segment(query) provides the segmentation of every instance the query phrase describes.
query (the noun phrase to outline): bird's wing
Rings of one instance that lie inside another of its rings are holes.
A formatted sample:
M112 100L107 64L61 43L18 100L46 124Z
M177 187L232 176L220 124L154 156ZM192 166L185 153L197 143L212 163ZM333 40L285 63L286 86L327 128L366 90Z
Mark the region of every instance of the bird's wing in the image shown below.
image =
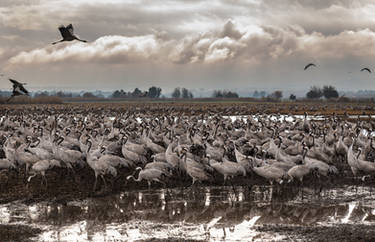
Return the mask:
M61 34L64 39L69 38L67 37L71 36L71 34L69 30L68 31L68 27L64 27L62 24L61 26L58 27L60 28L58 28Z
M369 72L370 74L371 72L372 71L368 68L362 68L361 71L364 71L365 70Z
M19 85L21 84L17 81L13 79L9 79L9 81L13 83L15 85Z
M304 71L305 70L312 66L317 66L315 64L311 63L310 63L304 67Z
M22 84L18 87L20 87L20 90L26 94L29 94L29 92L24 88Z
M72 36L74 33L74 29L72 25L73 24L69 24L66 28L70 33Z

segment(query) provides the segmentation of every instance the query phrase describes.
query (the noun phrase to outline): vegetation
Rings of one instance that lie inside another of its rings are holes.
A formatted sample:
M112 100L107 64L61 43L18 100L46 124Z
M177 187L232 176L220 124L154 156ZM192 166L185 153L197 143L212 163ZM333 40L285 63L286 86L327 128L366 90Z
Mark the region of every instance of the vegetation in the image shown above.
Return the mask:
M153 98L158 98L161 96L162 90L160 87L157 87L153 86L149 88L148 91L143 91L138 88L136 88L131 92L125 92L123 89L114 91L111 96L113 98L142 98L146 97Z
M317 99L323 97L327 98L325 99L338 98L339 96L338 92L335 87L326 85L321 88L316 86L312 86L310 89L310 90L306 95L307 98L312 99Z
M321 88L320 88L316 86L312 86L310 89L310 90L306 95L307 98L310 99L317 99L322 97L323 96L323 92L322 92Z
M280 100L283 96L282 91L278 90L269 95L269 98L277 100Z
M338 98L339 96L339 95L335 87L331 86L324 86L322 92L323 92L323 96L327 99L334 98Z
M263 98L267 96L267 93L264 91L259 91L255 90L252 96L252 97L257 98Z
M235 92L225 90L221 91L222 90L215 90L212 95L212 97L217 98L237 98L240 96Z
M172 93L172 98L176 98L177 100L177 98L190 99L194 97L192 93L192 92L185 88L182 88L182 89L178 87L177 89L176 87Z

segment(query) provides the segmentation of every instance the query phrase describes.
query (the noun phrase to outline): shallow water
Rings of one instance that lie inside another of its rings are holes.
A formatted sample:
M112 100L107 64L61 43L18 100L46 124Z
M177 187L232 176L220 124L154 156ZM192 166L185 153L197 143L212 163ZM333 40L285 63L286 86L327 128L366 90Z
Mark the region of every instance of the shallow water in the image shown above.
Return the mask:
M375 225L375 198L368 187L346 187L325 191L318 194L311 188L305 188L302 193L297 189L283 189L269 186L235 187L199 187L191 189L167 189L132 191L104 197L91 198L84 200L59 203L53 202L45 202L28 205L18 202L0 205L0 224L24 224L43 229L36 241L111 241L159 239L187 239L216 241L221 240L238 241L284 239L283 235L271 232L258 232L255 227L265 224L284 224L308 226L321 225L360 224Z

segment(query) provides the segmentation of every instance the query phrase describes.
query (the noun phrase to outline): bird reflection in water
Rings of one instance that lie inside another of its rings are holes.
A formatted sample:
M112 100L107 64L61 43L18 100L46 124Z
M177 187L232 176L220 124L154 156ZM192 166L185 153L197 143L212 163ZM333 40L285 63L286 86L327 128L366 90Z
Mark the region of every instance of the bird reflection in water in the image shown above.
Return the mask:
M65 241L69 240L90 241L99 241L115 239L126 240L157 238L210 239L244 239L252 233L256 233L256 226L264 224L285 224L312 225L324 223L346 223L350 222L363 223L375 223L375 209L371 203L343 203L336 205L325 203L313 197L309 198L311 202L305 204L298 196L299 192L281 190L287 199L279 200L274 198L280 196L280 191L276 197L270 186L249 187L216 187L198 187L194 189L186 189L182 192L177 189L167 189L124 192L120 194L104 197L93 198L82 201L59 203L40 203L31 205L17 204L8 204L0 207L0 217L4 217L8 223L21 222L40 226L45 232L41 236L40 240L51 241ZM356 193L349 193L350 189L344 188L333 193L339 196L351 196ZM369 200L373 199L368 189L361 188L360 192Z

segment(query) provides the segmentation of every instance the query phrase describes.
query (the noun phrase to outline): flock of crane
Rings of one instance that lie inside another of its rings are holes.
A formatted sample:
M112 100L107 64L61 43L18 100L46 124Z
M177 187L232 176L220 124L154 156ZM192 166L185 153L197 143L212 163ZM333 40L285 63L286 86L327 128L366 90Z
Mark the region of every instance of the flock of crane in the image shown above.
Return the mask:
M30 182L34 177L41 176L41 185L47 186L46 174L52 169L69 172L74 175L83 169L91 169L96 178L92 189L97 191L97 181L99 176L103 181L103 185L107 187L106 179L110 177L126 176L127 182L133 180L137 182L146 181L150 187L152 182L170 185L172 180L191 179L191 185L200 182L208 183L226 181L238 176L245 176L249 179L260 177L271 183L298 183L303 185L304 178L308 176L324 181L332 180L336 177L362 178L365 183L367 177L375 174L373 138L371 132L375 126L375 120L359 120L355 122L333 115L318 121L308 117L255 115L234 119L218 115L211 115L174 116L170 114L145 115L127 112L111 118L106 116L104 110L100 113L38 113L9 114L1 118L0 127L0 134L4 156L0 161L0 168L5 174L10 169L26 172L25 183Z

